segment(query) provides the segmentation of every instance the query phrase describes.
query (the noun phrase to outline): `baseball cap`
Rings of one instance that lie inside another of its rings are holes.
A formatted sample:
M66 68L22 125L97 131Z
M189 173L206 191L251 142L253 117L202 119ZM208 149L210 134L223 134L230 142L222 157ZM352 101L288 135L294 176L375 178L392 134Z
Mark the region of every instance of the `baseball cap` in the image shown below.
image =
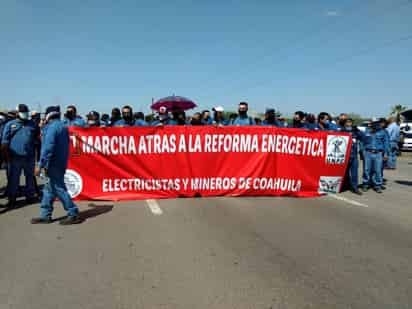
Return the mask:
M224 112L224 108L221 106L216 106L218 107L214 107L212 110L216 112Z

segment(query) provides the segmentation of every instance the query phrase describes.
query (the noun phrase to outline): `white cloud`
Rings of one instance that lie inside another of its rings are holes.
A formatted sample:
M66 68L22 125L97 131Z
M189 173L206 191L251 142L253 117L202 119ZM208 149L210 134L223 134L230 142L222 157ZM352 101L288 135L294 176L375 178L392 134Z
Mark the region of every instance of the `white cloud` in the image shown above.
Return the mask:
M331 11L327 11L326 10L325 15L329 17L333 17L340 16L340 13L337 11L329 10Z

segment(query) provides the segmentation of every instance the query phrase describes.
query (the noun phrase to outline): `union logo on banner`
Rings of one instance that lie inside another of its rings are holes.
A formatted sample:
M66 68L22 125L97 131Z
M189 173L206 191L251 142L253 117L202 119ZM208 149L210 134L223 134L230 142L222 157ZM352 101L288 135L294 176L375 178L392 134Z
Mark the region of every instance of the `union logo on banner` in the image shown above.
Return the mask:
M327 142L326 163L329 164L343 164L345 163L346 153L349 141L349 137L347 136L329 135L327 137Z
M75 171L71 169L67 169L65 174L64 177L64 181L68 192L72 199L76 197L82 192L83 186L83 181L81 176Z
M338 193L341 185L342 177L326 176L320 176L318 192L327 194L328 193Z

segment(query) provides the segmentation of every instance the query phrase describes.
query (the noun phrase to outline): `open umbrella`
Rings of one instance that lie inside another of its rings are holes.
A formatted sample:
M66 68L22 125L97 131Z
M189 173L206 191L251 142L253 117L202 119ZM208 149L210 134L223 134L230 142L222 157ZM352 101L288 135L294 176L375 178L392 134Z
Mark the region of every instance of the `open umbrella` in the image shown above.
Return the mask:
M170 96L161 99L157 101L151 105L151 109L154 110L158 111L162 107L166 107L168 111L183 111L195 108L197 105L191 100L187 98L179 96Z

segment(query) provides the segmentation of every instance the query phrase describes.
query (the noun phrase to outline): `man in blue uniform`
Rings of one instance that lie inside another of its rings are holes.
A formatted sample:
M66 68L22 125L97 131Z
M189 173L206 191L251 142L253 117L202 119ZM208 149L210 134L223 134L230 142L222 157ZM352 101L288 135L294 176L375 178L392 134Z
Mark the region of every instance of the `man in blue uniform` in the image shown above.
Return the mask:
M240 102L239 104L238 111L238 115L233 121L232 125L243 126L256 125L255 120L251 117L249 117L247 113L248 111L248 103L246 102Z
M119 108L116 107L112 109L111 113L110 124L109 124L110 126L114 126L115 124L118 120L121 120L121 113Z
M359 176L358 177L359 161L358 157L359 149L359 144L363 139L363 134L358 128L353 126L353 120L349 118L345 120L345 121L341 131L349 133L352 135L352 145L350 157L346 175L346 179L349 183L350 189L354 194L362 195L362 193L359 189L359 180L358 182Z
M109 127L110 125L110 116L107 114L102 114L100 121L101 120L100 126L103 127Z
M275 109L271 108L267 108L265 112L265 118L262 122L261 125L264 126L271 126L280 127L280 125L277 120L276 117Z
M133 111L132 107L125 105L122 109L122 118L114 123L113 127L126 127L135 126L135 121L133 115Z
M84 127L86 126L86 122L78 115L77 114L77 110L75 106L73 105L71 105L67 107L67 108L63 122L65 126L69 126Z
M167 109L165 106L161 106L158 112L157 118L151 123L151 126L155 126L172 125L177 125L177 121L175 119L171 119L169 116L169 114Z
M386 129L389 135L389 153L388 160L386 164L386 168L389 169L396 169L397 158L399 150L400 134L400 128L396 121L395 117L390 117L388 120L388 126Z
M29 120L29 110L27 106L23 104L20 104L17 109L17 118L7 123L4 128L2 138L2 147L4 155L8 163L8 186L7 190L8 196L8 202L7 207L11 208L15 207L20 180L20 176L23 169L26 182L25 191L26 199L27 203L32 203L34 200L35 189L34 180L35 156L35 149L36 139L38 136L38 131L33 121Z
M297 111L294 113L292 125L288 128L297 128L304 129L308 126L306 126L305 116L306 116L304 112L302 111Z
M79 216L79 212L77 206L72 201L70 196L67 191L64 181L64 176L66 171L69 155L69 135L68 130L60 119L60 110L59 106L52 106L47 108L46 113L46 124L42 132L42 146L39 166L36 170L36 174L39 175L42 169L44 174L48 178L48 182L44 185L42 201L40 207L40 217L34 218L31 221L32 224L46 224L52 222L53 203L56 197L62 202L64 208L68 214L67 218L60 221L60 224L65 225L81 223L82 221Z
M145 116L143 112L137 112L134 114L135 124L133 125L138 126L148 126L148 124L145 120Z
M212 118L210 114L210 111L208 110L203 110L201 113L201 121L203 125L211 125L213 122Z
M92 111L87 114L87 127L100 127L101 125L100 118L100 114L96 111Z
M386 133L384 131L381 127L379 121L377 121L372 123L371 128L366 129L364 139L363 137L364 160L364 164L363 181L362 188L365 193L372 185L374 190L378 193L382 193L382 187L383 183L382 174L382 169L383 161L387 160L388 152L388 144L389 144Z
M337 126L330 121L330 116L329 114L325 112L321 112L318 116L318 124L317 129L323 131L337 131Z
M217 106L212 109L213 113L212 122L212 124L216 126L224 126L228 125L229 122L224 118L224 108L221 106Z

